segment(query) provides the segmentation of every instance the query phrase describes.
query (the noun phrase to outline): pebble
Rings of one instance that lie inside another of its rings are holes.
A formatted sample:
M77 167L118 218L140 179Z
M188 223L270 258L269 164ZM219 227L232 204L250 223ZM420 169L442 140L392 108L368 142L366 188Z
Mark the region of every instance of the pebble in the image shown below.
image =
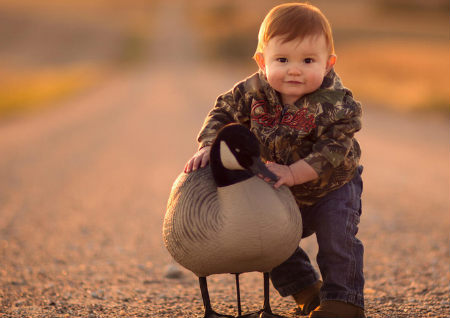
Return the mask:
M164 275L166 278L177 279L181 278L183 275L183 273L179 267L180 266L178 266L174 264L169 264L171 265L167 265L165 269L165 275Z
M103 300L104 298L104 291L102 290L98 290L90 293L93 298Z
M154 279L145 279L143 282L144 285L156 284L160 284L161 282L160 280Z
M67 293L64 293L62 298L64 299L62 300L68 300L72 298L72 294L70 292L66 292Z
M364 291L365 294L375 294L376 292L376 290L371 288L365 288Z

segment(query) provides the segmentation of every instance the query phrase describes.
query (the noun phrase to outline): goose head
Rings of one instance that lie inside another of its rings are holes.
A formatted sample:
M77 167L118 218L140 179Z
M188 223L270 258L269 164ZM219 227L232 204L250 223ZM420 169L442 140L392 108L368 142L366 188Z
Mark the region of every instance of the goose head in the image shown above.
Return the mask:
M269 178L273 181L277 181L277 176L267 169L267 168L260 158L260 150L259 141L249 129L239 124L229 124L220 130L211 148L210 159L211 169L216 183L218 187L231 185L243 181L256 175L260 175Z

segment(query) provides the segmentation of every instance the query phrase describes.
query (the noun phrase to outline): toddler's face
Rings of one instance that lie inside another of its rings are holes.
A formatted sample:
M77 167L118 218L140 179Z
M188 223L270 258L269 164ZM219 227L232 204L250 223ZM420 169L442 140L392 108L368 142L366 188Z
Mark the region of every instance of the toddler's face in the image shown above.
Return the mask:
M265 74L270 85L281 94L282 100L284 104L292 104L301 97L318 89L321 85L325 76L335 63L335 56L329 54L328 48L324 36L309 36L302 39L295 39L288 42L283 42L283 37L277 36L269 40L262 54L260 52L256 57L256 61Z

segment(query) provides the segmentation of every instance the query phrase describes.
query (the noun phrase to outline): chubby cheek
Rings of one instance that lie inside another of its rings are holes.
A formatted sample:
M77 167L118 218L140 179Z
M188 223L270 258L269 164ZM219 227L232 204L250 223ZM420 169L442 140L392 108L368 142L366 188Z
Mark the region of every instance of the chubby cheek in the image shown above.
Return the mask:
M314 74L310 74L308 78L308 83L310 87L310 88L314 90L319 88L321 85L323 81L325 74L317 73L312 73Z
M272 87L277 88L282 84L283 80L283 73L276 70L271 70L268 72L266 72L266 76L267 80Z

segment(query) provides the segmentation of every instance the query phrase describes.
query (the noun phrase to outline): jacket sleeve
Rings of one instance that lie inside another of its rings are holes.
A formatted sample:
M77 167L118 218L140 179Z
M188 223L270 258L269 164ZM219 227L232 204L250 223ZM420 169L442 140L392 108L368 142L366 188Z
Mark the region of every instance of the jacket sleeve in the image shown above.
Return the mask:
M250 117L250 108L247 95L245 94L244 83L242 82L237 84L234 88L218 97L214 106L207 116L201 129L198 135L199 149L212 144L219 130L228 123L239 123L249 127Z
M354 166L355 163L345 162L348 160L358 159L348 155L353 147L354 139L354 134L361 129L361 107L360 103L353 100L351 92L343 98L343 104L334 106L332 111L328 114L327 119L323 120L321 125L317 126L317 139L312 148L312 152L304 159L308 164L312 166L319 176L328 174L329 169L335 169L344 164Z

